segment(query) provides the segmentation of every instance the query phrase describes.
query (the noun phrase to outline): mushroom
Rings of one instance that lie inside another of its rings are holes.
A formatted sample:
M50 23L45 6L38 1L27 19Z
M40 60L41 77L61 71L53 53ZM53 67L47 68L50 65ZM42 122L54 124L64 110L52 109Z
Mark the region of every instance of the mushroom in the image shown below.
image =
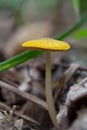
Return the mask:
M50 51L60 51L67 50L71 47L70 46L68 43L61 41L56 40L49 38L42 38L44 39L40 39L28 41L23 43L22 46L25 47L29 47L31 49L40 50L44 50L46 53L46 77L45 81L46 85L45 83L46 87L46 98L48 107L48 111L51 119L54 125L58 128L59 128L59 125L57 123L56 116L56 112L55 107L53 101L54 103L52 93L52 87L51 72L51 56Z

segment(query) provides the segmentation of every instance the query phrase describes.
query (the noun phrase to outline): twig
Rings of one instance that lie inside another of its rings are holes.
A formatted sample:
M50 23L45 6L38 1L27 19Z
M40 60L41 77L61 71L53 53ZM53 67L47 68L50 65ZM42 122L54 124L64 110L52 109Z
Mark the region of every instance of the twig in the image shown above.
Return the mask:
M23 118L24 120L37 124L35 125L39 125L39 123L33 119L29 117L28 117L20 112L19 111L15 111L15 113L14 114L19 117ZM4 103L0 102L0 108L5 109L8 111L12 110L10 109L12 108Z
M71 65L67 63L57 63L59 64L55 64L53 65L57 67L58 66L65 68L67 68ZM87 71L87 68L83 67L79 67L78 70L83 71Z
M46 110L48 110L46 102L42 100L37 97L25 92L23 92L19 90L11 85L0 80L0 87L3 88L4 88L17 94L18 95L19 95L24 98L37 104L44 108Z
M55 86L58 86L55 92L54 98L54 102L56 102L57 98L59 95L64 86L67 82L72 76L79 67L79 65L74 63L70 65L69 69L67 69L67 70L59 80Z

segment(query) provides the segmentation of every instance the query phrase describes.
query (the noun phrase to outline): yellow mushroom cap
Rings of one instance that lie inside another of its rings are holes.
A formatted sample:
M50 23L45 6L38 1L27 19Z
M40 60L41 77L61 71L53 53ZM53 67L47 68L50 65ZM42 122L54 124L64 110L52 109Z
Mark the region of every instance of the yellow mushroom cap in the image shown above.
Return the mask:
M63 41L56 40L49 38L42 38L44 39L31 40L23 43L22 46L25 47L26 47L37 50L47 50L52 51L50 50L55 51L60 50L60 51L64 50L68 50L70 47L71 46L67 43Z

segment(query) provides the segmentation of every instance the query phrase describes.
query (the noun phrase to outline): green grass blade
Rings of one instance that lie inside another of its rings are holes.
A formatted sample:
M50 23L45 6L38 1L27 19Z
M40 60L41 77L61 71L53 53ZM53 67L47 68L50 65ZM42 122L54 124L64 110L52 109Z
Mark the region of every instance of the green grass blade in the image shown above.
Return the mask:
M0 64L0 72L2 72L9 69L10 68L11 68L24 62L28 60L38 56L38 55L42 54L42 51L27 51L23 52L13 57L8 59L5 61L1 63Z

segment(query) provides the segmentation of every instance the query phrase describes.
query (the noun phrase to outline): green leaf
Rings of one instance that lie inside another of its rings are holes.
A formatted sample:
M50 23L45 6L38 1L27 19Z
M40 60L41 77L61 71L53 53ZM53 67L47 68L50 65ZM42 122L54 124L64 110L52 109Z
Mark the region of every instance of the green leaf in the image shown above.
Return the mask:
M87 28L83 29L82 29L74 34L74 38L77 39L82 39L87 38Z

